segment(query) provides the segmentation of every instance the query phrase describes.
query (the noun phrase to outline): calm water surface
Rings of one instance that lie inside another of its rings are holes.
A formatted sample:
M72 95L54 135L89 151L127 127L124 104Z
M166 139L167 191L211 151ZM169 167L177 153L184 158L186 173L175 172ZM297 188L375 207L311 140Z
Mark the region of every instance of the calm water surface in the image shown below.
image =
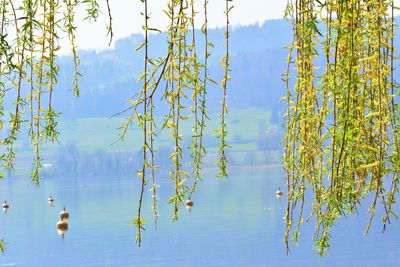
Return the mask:
M340 219L332 232L330 256L322 257L316 256L312 248L313 223L303 224L300 247L292 246L292 255L286 256L283 240L285 199L276 199L275 192L278 187L284 188L283 174L280 168L273 168L260 171L240 170L232 170L230 179L226 181L217 180L211 174L206 176L201 184L200 189L193 198L195 207L189 212L183 207L178 223L171 222L172 206L167 204L171 190L166 179L160 181L159 203L161 217L156 231L151 217L150 203L145 203L148 224L144 233L142 247L135 245L135 231L131 223L136 211L138 179L134 177L97 177L53 178L43 180L40 188L36 188L28 179L10 178L0 181L0 200L7 199L10 204L9 213L0 215L0 234L7 242L7 249L4 255L0 255L0 266L267 266L400 266L400 222L393 221L385 234L381 234L381 226L377 218L374 228L367 237L362 234L368 218L364 209L360 214ZM64 204L70 212L69 229L64 240L57 235L55 225L58 220L58 215ZM48 195L53 195L55 199L54 207L48 206L47 199Z

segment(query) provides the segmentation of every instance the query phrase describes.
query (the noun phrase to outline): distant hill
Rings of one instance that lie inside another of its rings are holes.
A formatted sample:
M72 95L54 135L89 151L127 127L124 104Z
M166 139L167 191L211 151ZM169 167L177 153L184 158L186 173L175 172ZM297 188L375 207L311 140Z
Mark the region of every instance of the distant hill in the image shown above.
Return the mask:
M58 109L63 112L63 117L68 118L109 116L125 108L127 99L139 90L135 82L143 67L142 52L134 50L142 41L142 35L133 35L117 42L115 48L97 53L93 51L79 51L81 62L80 71L83 75L80 83L81 97L77 99L66 89L71 88L72 66L71 58L65 56L60 59L61 70L59 83L55 98ZM283 47L291 42L291 27L286 21L280 20L266 21L263 25L255 25L243 27L235 27L231 33L232 79L229 87L228 104L232 107L237 108L253 106L268 109L275 109L279 99L284 93L281 75L284 71L287 52ZM222 71L219 61L224 52L224 29L214 29L209 31L209 39L215 44L215 48L211 50L212 54L209 67L212 78L217 81L222 80ZM150 36L150 55L155 58L165 54L167 47L167 37L164 33ZM220 87L215 85L209 87L208 96L209 108L211 112L219 112L219 107L221 91ZM198 32L199 47L202 47L201 33Z

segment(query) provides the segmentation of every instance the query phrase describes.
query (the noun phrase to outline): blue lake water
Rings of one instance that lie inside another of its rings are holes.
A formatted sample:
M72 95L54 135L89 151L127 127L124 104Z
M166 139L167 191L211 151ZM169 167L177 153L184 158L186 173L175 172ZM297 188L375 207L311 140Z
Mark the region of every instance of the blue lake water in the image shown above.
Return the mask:
M159 197L160 217L157 232L154 228L148 194L145 203L145 218L149 221L143 234L142 247L135 245L135 230L130 223L136 212L138 181L137 177L84 177L43 179L40 189L36 188L28 179L16 178L7 178L0 181L0 200L6 199L11 204L8 213L0 215L0 234L8 244L4 255L0 255L0 266L316 266L400 266L400 222L394 220L385 233L381 233L382 228L378 216L371 232L367 237L362 234L368 219L366 208L356 215L340 219L333 229L330 256L320 257L314 254L312 236L314 223L304 223L302 230L299 248L292 244L292 254L287 256L283 245L285 199L276 199L275 192L278 187L284 188L283 172L280 167L260 170L242 170L232 169L229 180L223 181L213 177L212 173L205 175L198 192L193 196L194 208L190 213L183 206L177 223L171 222L172 206L167 204L171 191L168 180L160 177ZM55 226L64 204L70 212L69 230L63 240L57 234ZM50 194L55 198L54 207L48 206L47 199Z

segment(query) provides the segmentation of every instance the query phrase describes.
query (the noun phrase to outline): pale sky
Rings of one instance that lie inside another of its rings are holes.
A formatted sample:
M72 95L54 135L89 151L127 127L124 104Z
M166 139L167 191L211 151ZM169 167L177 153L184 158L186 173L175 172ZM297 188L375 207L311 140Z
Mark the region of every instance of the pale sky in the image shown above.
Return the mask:
M248 25L257 23L261 24L265 21L271 19L279 19L283 18L284 11L288 0L234 0L231 2L234 6L230 18L232 26L244 25ZM143 5L140 0L109 0L113 19L114 42L111 46L111 49L117 40L129 36L133 34L142 32L143 18L140 14L143 10ZM102 0L100 8L102 11L97 22L90 23L86 21L82 21L84 13L83 10L78 11L76 18L79 26L77 33L77 44L80 49L91 49L98 50L107 49L109 41L106 35L106 25L108 22L108 18L106 6L106 0ZM166 7L167 0L148 0L149 5L150 17L149 27L158 28L165 31L168 19L163 11ZM209 6L208 11L210 28L222 27L225 23L225 0L209 0ZM203 14L202 13L204 0L196 0L197 4L196 9L200 12L198 15L197 27L200 28L203 22ZM69 53L69 48L65 46L67 41L63 39L63 45L62 54ZM395 6L400 6L400 0L395 0Z
M235 0L231 3L235 6L231 14L231 25L247 25L257 23L262 24L265 20L282 18L284 10L286 6L287 0ZM142 31L143 17L139 14L144 10L140 0L110 0L110 3L113 19L114 40L129 36L134 33L138 33ZM106 11L105 0L100 8L103 12L96 23L81 22L83 14L83 12L79 11L76 18L79 26L77 34L77 44L80 49L92 49L101 50L108 47L108 41L105 26L108 21L108 17ZM149 9L151 13L151 17L149 26L164 29L168 22L168 18L162 11L166 6L167 0L149 0ZM225 0L209 0L209 28L222 27L225 22L224 12L225 4ZM200 0L197 9L201 12L203 0ZM198 21L197 26L200 27L202 22ZM200 12L197 17L202 18L202 14Z

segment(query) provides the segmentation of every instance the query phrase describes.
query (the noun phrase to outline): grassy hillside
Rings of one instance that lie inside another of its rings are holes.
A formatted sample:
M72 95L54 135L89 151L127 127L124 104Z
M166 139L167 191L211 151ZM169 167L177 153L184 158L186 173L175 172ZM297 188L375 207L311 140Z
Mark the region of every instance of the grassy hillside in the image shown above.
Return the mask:
M61 136L56 144L45 144L42 148L44 162L54 165L69 164L65 160L65 156L70 154L82 161L90 161L102 155L100 162L111 161L131 161L135 167L141 159L137 156L140 152L142 144L142 137L141 132L136 125L132 125L124 141L118 141L119 128L125 121L124 117L110 118L101 118L84 118L73 120L65 120L60 123ZM279 162L280 158L279 144L280 140L274 136L268 141L268 129L275 126L271 126L271 112L253 108L234 110L230 112L227 121L229 131L228 140L231 147L229 154L231 165L246 165L265 164L269 162ZM207 130L204 137L208 150L208 155L205 161L205 165L211 167L216 159L216 153L218 145L214 132L218 127L219 121L219 114L211 114L207 124ZM28 140L22 140L17 143L18 156L17 163L17 174L26 173L30 170L31 159L33 155L32 146ZM156 146L160 153L160 160L161 164L167 165L168 159L168 151L174 149L168 129L159 129ZM190 119L181 123L181 131L185 136L182 146L186 147L190 145L192 121ZM267 141L273 149L260 148L259 138L267 133ZM157 118L158 126L162 125L162 118ZM189 152L185 155L188 163L190 159ZM113 158L119 155L118 159Z

